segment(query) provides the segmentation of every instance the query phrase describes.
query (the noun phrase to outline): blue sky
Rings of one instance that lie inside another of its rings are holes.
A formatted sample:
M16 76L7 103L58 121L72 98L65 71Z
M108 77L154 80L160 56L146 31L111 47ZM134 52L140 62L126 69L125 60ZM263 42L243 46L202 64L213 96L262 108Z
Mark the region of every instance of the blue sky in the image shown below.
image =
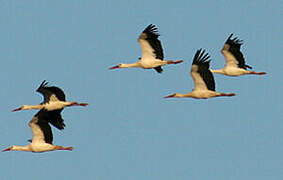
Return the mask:
M87 108L76 107L64 109L63 115L66 125L65 130L61 132L53 128L54 144L75 147L72 152L57 151L44 153L10 152L1 153L0 170L0 179L10 180L23 179L80 179L115 180L185 180L189 179L200 180L237 180L241 179L272 180L283 179L283 153L282 72L282 4L277 0L270 1L266 0L258 1L254 0L238 1L229 0L207 1L203 0L193 1L182 0L172 1L155 0L151 1L107 0L103 1L75 0L49 1L37 0L15 1L0 1L0 57L2 64L0 68L1 97L0 148L3 149L12 145L26 145L32 134L27 124L37 111L27 111L12 113L11 110L23 104L39 104L43 98L35 91L42 81L46 80L64 90L68 100L90 103ZM211 56L211 68L217 69L223 67L224 59L220 51L226 39L232 32L244 41L242 49L248 65L252 66L254 70L267 72L266 76L254 76L230 77L215 75L216 89L221 92L234 92L237 96L229 98L217 98L206 100L182 99L165 99L161 97L175 92L186 93L194 87L189 72L193 56L197 49L204 47ZM144 28L151 23L156 24L159 30L166 59L178 60L183 59L184 63L165 67L163 73L159 74L152 70L134 69L108 70L109 66L136 61L141 54L137 38Z

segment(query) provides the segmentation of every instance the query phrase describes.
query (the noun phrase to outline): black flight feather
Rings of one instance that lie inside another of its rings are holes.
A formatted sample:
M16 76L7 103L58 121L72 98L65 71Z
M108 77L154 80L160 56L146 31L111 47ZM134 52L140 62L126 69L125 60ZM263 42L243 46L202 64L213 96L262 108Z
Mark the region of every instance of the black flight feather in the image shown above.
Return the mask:
M147 40L154 50L154 54L155 54L157 59L163 60L164 58L163 50L161 44L161 43L158 39L159 36L158 31L156 26L152 24L151 24L147 26L143 32L144 34L145 32L146 36L145 40Z
M41 110L47 112L43 115L45 116L44 118L55 127L59 129L60 130L64 129L65 126L64 121L61 115L61 111L64 109L55 110L51 111L48 111L44 109Z
M42 110L40 110L34 117L31 122L32 123L33 123L37 124L42 131L44 136L44 139L46 143L52 144L53 138L53 136L51 128L48 122L47 116L46 115L46 111Z
M228 51L232 53L235 58L237 59L238 63L238 67L241 68L245 69L249 68L252 69L252 67L248 65L245 64L245 60L243 55L241 51L240 50L241 45L243 44L243 40L241 40L236 37L235 37L232 39L231 39L233 35L233 32L226 41L225 44L231 45L230 46Z
M65 101L65 95L63 91L59 88L54 86L47 86L48 84L49 83L44 80L36 91L40 93L44 96L44 103L49 101L50 100L50 96L53 94L55 94L57 98L61 101Z
M205 50L199 49L196 53L193 60L193 65L197 65L198 67L198 71L197 71L203 79L206 85L209 90L215 91L215 83L213 75L209 69L210 64L210 60L207 60L211 57L207 54L209 53L205 53Z

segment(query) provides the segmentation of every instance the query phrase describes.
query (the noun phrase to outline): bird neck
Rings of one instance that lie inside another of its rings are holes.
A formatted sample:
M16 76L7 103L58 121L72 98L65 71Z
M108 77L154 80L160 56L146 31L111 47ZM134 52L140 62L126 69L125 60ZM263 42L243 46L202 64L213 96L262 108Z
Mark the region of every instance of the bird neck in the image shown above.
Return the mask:
M130 64L122 64L121 63L120 68L125 68L136 67L140 67L139 63L137 62Z
M35 109L42 109L44 106L41 104L37 105L24 105L22 106L22 110L26 110Z
M193 97L191 91L190 93L184 94L177 93L176 92L175 97L183 98L184 97Z
M222 69L218 69L220 70L210 70L212 73L225 74L224 70Z
M27 146L12 146L10 150L13 151L31 151L31 150L29 145L25 145Z
M192 92L185 94L181 94L181 97L194 97Z

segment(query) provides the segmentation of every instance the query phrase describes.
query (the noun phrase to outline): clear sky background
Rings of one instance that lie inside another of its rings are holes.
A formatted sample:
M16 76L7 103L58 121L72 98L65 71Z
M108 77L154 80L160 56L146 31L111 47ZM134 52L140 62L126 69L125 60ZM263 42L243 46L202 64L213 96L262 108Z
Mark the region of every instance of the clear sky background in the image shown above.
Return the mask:
M0 153L0 180L28 179L33 180L63 179L118 180L240 180L276 180L283 179L283 158L282 67L282 18L283 1L275 0L194 0L177 0L173 1L155 0L132 1L128 0L106 0L102 1L80 0L63 0L59 1L41 0L32 1L0 0L0 82L1 86L0 145L1 150L13 145L27 145L32 133L27 124L37 111L10 112L11 110L25 104L37 104L42 102L42 96L35 91L42 81L46 80L64 90L68 100L90 103L87 108L80 107L66 108L62 113L67 126L63 132L53 128L54 144L74 147L73 152L57 151L44 153L14 152ZM176 92L185 93L191 91L193 87L192 79L189 74L192 59L197 49L204 47L211 56L211 68L217 69L223 67L224 59L220 51L230 32L244 40L242 49L248 65L252 66L254 70L267 72L266 76L253 76L229 77L215 74L216 91L237 93L235 97L223 97L206 100L184 99L163 99L162 97ZM165 67L161 75L152 70L133 69L107 70L111 66L123 63L135 62L140 57L141 53L137 38L146 26L152 23L157 24L166 59L176 60L183 59L184 63Z

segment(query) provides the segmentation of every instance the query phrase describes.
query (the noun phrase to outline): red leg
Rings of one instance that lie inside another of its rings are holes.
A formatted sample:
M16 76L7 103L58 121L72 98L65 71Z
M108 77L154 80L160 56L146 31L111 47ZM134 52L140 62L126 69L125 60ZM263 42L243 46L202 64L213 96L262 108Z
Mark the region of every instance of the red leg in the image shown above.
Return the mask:
M80 103L77 105L82 106L87 106L89 104L87 103Z
M88 103L79 103L75 102L70 105L72 106L84 106L84 107L88 105Z
M55 150L71 150L69 151L73 150L73 147L65 147L59 146L55 146Z
M182 61L184 60L179 60L177 61L167 61L167 64L176 64L184 62Z
M266 74L266 72L258 72L250 71L249 74L262 75Z
M220 96L235 96L235 94L233 93L220 93Z

